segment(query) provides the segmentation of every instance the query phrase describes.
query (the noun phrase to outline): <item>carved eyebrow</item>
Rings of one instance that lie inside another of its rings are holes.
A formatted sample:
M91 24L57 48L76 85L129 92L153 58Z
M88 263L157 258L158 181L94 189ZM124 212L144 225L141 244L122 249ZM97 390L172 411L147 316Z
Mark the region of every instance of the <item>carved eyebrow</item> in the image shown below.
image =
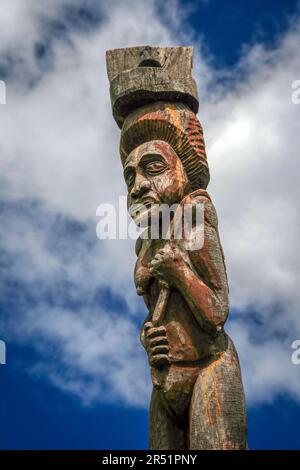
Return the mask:
M147 153L142 156L140 162L141 165L145 164L149 162L156 161L160 161L164 163L166 163L164 157L159 153Z

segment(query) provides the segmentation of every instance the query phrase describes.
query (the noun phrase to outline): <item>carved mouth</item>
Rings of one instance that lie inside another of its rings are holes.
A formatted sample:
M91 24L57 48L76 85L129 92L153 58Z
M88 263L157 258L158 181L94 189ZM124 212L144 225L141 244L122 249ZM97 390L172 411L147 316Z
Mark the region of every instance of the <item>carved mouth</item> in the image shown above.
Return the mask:
M144 204L135 204L131 206L129 210L129 214L135 219L145 217L146 213L151 209L151 203L146 204L142 203Z
M157 200L148 198L147 199L141 200L132 204L131 205L129 210L130 214L133 214L137 212L145 212L145 208L147 210L154 206L159 204Z
M141 199L140 204L146 206L147 208L155 204L158 204L159 202L153 198L148 198L143 200L142 201Z
M140 225L144 223L148 224L149 218L151 216L151 212L155 209L155 207L159 205L157 201L153 199L145 199L145 200L132 204L129 209L129 213L137 225Z

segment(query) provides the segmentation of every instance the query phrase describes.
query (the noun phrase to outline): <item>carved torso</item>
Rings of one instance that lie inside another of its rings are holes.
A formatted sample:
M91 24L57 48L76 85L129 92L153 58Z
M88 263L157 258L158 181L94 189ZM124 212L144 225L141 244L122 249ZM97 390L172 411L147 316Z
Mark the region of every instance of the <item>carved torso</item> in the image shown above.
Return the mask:
M226 346L226 339L222 328L219 335L213 336L203 329L194 316L186 301L177 288L172 287L162 325L166 327L170 348L169 358L171 363L190 364L218 353L224 350ZM211 298L207 300L212 303L217 311L216 318L223 317L225 322L228 312L228 290L226 273L223 254L218 235L216 214L213 206L206 191L198 190L190 196L189 201L205 203L205 242L201 250L189 251L188 255L192 268L204 282L208 283L211 290ZM158 280L150 276L149 265L156 254L169 240L143 240L140 244L138 257L135 269L135 283L138 291L143 292L145 302L149 311L149 315L146 320L150 320L159 295L160 287Z

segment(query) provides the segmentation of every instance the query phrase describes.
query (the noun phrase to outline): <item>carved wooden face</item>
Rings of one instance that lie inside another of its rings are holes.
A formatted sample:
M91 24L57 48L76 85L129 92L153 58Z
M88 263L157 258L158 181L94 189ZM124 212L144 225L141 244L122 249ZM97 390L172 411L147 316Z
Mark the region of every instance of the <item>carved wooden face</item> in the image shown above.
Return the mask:
M184 169L179 158L173 149L167 142L156 140L155 141L147 142L134 149L129 155L125 163L124 170L124 175L128 190L128 206L129 210L133 204L137 205L142 204L147 207L153 204L160 204L162 203L170 205L180 201L184 196L190 192L190 185Z

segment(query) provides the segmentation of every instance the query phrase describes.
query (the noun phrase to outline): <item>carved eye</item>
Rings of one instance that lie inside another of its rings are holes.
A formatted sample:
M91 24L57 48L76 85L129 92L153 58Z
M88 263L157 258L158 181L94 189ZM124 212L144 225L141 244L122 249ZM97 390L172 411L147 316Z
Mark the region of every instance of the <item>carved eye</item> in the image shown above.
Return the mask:
M150 161L145 163L144 165L144 169L148 174L152 175L156 175L161 173L164 172L167 167L167 166L164 162L159 160L154 160L156 161Z

